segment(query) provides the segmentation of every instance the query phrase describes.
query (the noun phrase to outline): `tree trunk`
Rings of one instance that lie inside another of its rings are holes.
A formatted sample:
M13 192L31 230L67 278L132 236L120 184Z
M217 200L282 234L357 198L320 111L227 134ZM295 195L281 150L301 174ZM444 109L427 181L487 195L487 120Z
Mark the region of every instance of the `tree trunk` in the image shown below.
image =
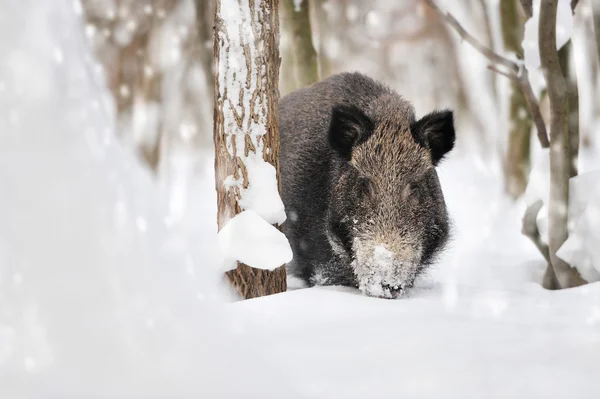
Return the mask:
M280 49L281 59L279 83L279 92L282 97L297 89L297 85L295 73L293 49L292 46L291 32L285 29L280 32Z
M327 46L327 41L335 34L329 14L329 10L325 6L326 0L303 0L303 2L310 2L309 12L314 15L313 21L317 21L318 35L318 66L320 79L324 79L334 73L334 60L330 59L326 48ZM330 2L327 6L334 7L342 7L336 2Z
M577 83L577 76L575 68L572 67L571 60L571 56L573 49L572 39L570 40L559 50L558 54L561 70L567 85L569 110L568 119L568 128L570 159L570 177L576 176L578 172L579 132L579 97Z
M595 39L596 47L596 55L598 59L598 62L600 62L600 0L591 0L592 9L593 15L593 22Z
M568 120L569 116L568 90L567 83L562 73L556 48L556 28L557 0L541 0L539 31L539 44L541 65L547 85L550 104L550 172L549 227L549 240L550 260L561 289L586 284L577 271L555 254L566 240L568 236L569 179L571 171L569 132Z
M528 110L524 95L517 81L512 79L511 84L510 111L510 124L507 150L504 162L504 184L506 193L514 199L520 197L526 189L530 165L530 151L531 131L533 124L531 114ZM503 42L505 51L522 57L521 43L523 35L523 22L520 16L517 0L502 0L500 4L500 12Z
M282 188L279 179L278 93L279 61L279 35L278 0L217 0L215 14L214 56L216 68L214 86L214 126L216 186L218 206L218 226L220 230L232 217L241 212L239 201L242 189L248 188L248 175L245 160L249 157L261 157L275 167L279 192ZM241 296L249 298L286 291L286 274L284 265L272 271L253 268L239 263L236 269L226 273ZM237 181L239 185L225 184L226 179Z
M299 6L297 6L297 0L282 0L282 21L284 29L288 32L289 36L291 50L293 74L296 88L306 87L318 81L319 79L318 71L317 54L313 45L309 6L310 2L306 0L300 2Z

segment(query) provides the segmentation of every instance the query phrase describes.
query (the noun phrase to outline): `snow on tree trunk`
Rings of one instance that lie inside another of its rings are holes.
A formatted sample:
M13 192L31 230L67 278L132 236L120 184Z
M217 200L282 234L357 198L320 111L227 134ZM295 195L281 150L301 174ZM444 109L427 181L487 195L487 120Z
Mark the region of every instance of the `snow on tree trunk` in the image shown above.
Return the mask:
M289 32L292 62L290 66L293 70L293 76L296 84L294 85L298 88L309 86L319 80L317 54L313 45L311 24L310 19L309 4L308 0L301 1L295 0L282 0L282 13L283 29Z
M510 111L510 125L507 150L504 162L504 183L507 194L513 198L517 198L523 194L527 185L530 165L530 140L533 123L531 114L528 110L524 95L517 80L512 80L511 84ZM521 45L523 30L523 22L519 14L517 0L500 1L500 13L504 46L505 52L522 55L523 51Z
M268 223L281 225L286 218L280 197L278 115L279 37L278 0L218 0L216 4L214 49L215 67L214 100L215 104L214 125L216 187L218 206L218 225L220 231L234 218L243 211L254 212ZM249 298L286 291L286 269L282 266L270 271L259 260L251 266L238 262L236 270L227 271L227 275L242 296ZM281 232L272 227L277 234L268 233L264 239L279 239ZM235 234L228 232L229 237L241 237L242 233ZM282 262L291 260L283 256ZM262 256L278 255L267 253ZM243 225L239 219L237 225Z
M558 0L541 0L539 19L539 48L540 60L547 86L550 103L550 176L549 223L549 245L551 262L561 289L585 284L579 273L555 254L568 237L568 217L569 181L571 170L570 150L568 122L569 113L568 92L567 83L562 73L556 48L556 24Z

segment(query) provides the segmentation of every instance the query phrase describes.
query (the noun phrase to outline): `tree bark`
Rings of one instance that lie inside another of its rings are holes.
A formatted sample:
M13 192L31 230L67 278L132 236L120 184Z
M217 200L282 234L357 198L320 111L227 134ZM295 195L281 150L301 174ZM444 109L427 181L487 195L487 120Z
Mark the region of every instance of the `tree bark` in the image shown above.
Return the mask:
M298 88L309 86L319 80L317 56L312 39L312 32L310 19L309 0L302 0L297 8L296 5L296 0L282 0L282 21L283 27L289 34L291 54L293 60L292 67L294 72L293 75L295 79L295 87Z
M533 124L532 116L528 111L525 97L517 80L511 80L510 113L510 120L507 151L504 161L504 184L506 193L514 199L520 197L527 187L530 164L530 153L531 131ZM500 4L500 12L503 42L505 51L516 55L521 59L522 51L521 43L523 35L523 22L520 16L517 0L502 0Z
M249 156L260 156L275 167L278 187L280 192L278 119L279 35L278 0L217 0L215 14L214 56L215 60L214 102L215 106L214 119L215 169L218 210L217 218L219 230L233 217L242 211L239 204L241 189L248 187L248 175L244 161ZM236 269L226 273L236 289L246 299L286 291L286 274L284 265L272 271L253 268L240 263ZM223 184L228 177L241 182L241 186Z
M596 48L596 55L599 63L600 61L600 0L591 0L591 3L593 15L593 20L594 32Z
M569 40L558 52L559 61L562 73L567 85L568 104L569 108L568 121L568 128L570 159L570 171L569 176L572 177L576 176L578 172L578 159L580 135L579 132L579 97L577 83L577 76L575 68L572 68L571 61L571 56L573 49L572 40Z
M568 88L560 67L558 53L556 49L556 30L557 0L541 0L539 31L539 44L541 65L547 85L550 104L550 172L549 229L549 246L551 263L561 288L575 287L586 283L578 272L555 254L568 237L569 178L571 171L568 119L569 115Z

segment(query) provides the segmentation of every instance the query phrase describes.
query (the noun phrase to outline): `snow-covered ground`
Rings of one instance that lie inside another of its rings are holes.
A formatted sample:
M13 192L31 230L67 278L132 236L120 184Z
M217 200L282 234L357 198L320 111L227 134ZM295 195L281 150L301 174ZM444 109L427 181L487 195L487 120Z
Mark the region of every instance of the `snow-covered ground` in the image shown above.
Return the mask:
M558 292L544 291L539 284L545 265L533 244L519 234L524 203L512 204L502 196L499 172L476 157L457 154L442 165L439 172L454 225L454 237L446 254L408 297L397 300L370 298L351 288L298 288L279 295L232 303L226 301L216 282L214 194L211 178L201 179L190 193L187 213L164 198L135 158L114 140L112 117L103 104L105 92L93 75L93 62L82 41L81 28L70 1L3 0L0 4L0 53L6 57L0 64L0 367L0 399L59 398L368 398L391 397L422 398L600 398L600 283ZM597 150L582 153L583 170L597 168Z
M449 252L408 298L389 300L366 297L353 289L336 287L299 289L284 294L236 303L234 313L247 322L246 330L260 333L271 345L273 354L281 363L279 370L296 382L295 389L309 397L327 398L332 397L489 398L595 398L600 396L600 385L596 383L600 367L597 360L600 355L600 284L556 292L545 291L539 284L545 265L533 244L519 234L523 204L513 205L501 199L498 176L488 175L485 169L465 159L452 159L440 168L440 172L449 207L455 223L455 238Z

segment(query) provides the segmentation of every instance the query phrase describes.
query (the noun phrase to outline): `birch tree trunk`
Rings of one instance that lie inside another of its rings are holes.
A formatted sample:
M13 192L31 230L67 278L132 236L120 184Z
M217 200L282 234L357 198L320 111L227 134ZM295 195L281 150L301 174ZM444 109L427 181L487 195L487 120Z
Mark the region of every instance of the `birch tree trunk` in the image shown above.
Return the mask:
M310 2L307 0L301 1L298 6L297 0L282 0L282 22L283 27L288 33L290 42L293 73L292 75L295 80L295 88L305 87L311 85L319 80L317 58L317 54L313 45L309 6Z
M527 186L530 163L530 153L531 131L533 124L531 114L528 110L524 95L517 80L511 80L510 117L508 144L504 162L504 183L506 194L515 199L523 194ZM503 42L505 51L514 55L522 56L521 42L523 35L523 22L519 12L517 0L502 0L500 4L500 12Z
M549 241L550 259L558 282L561 288L578 286L586 283L577 271L556 255L558 250L568 237L569 180L571 171L569 132L568 120L569 116L568 87L560 66L558 54L556 47L556 20L558 0L541 0L539 31L539 44L541 65L547 85L550 104L550 172L549 226Z
M233 217L242 211L239 202L242 192L249 184L246 161L253 157L260 157L275 167L278 188L281 193L281 186L279 178L278 83L280 61L279 54L279 35L278 0L217 0L215 14L214 56L215 62L214 100L215 107L214 120L215 166L219 230ZM286 291L286 274L284 265L272 271L253 268L238 262L237 269L227 272L227 276L241 295L246 299ZM226 180L240 183L225 185Z

